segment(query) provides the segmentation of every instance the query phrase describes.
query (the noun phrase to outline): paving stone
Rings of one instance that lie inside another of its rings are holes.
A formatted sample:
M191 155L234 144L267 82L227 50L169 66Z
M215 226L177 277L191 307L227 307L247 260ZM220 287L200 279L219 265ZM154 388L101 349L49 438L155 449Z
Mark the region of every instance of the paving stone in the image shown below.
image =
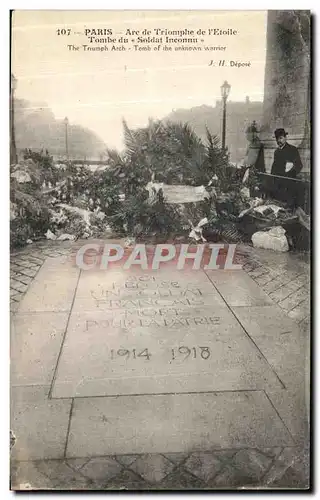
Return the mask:
M60 460L46 460L39 463L39 467L40 471L48 477L54 486L55 489L62 490L81 490L90 488L92 486L92 482L87 479L82 475L67 465L64 461Z
M272 463L272 457L268 457L260 451L252 449L248 450L245 450L241 450L236 453L232 461L229 462L212 480L208 482L208 486L213 489L218 488L226 489L233 488L244 488L252 486L261 486L261 480Z
M305 337L309 339L311 331L311 327L310 322L311 324L311 320L310 316L307 317L299 323L299 327L303 333Z
M12 321L11 334L11 353L10 357L11 361L11 383L14 385L26 385L30 384L43 385L50 384L52 379L66 326L68 318L68 313L37 313L21 314L17 313Z
M251 275L252 271L253 273L254 267L250 264L252 263L246 262L243 265L243 270L244 270L250 274Z
M117 271L111 270L107 273L103 271L90 271L82 272L79 281L76 299L74 305L74 312L99 312L112 309L114 310L123 308L125 302L141 300L135 304L136 309L148 307L144 304L148 298L150 304L154 305L155 301L164 307L175 304L183 305L183 301L177 299L188 298L193 305L198 297L197 305L204 304L224 308L223 300L213 285L207 278L203 270L195 271L181 271L163 269L159 271L139 271L130 269L130 271ZM210 300L203 302L198 298L208 296Z
M175 318L170 311L164 310L167 326L163 326L163 316L158 320L142 319L133 310L129 317L122 316L125 311L85 313L71 313L68 328L53 387L53 397L80 397L183 392L193 392L255 389L273 389L282 387L276 376L229 310L223 309L212 310L209 306L194 307L179 308L180 316L175 324ZM191 324L192 318L208 318L214 314L211 324L199 326ZM178 346L191 346L181 349L190 353L186 361ZM127 356L121 357L117 355L119 348L126 349ZM190 349L194 346L201 346L207 348L202 357L200 348ZM146 353L147 347L150 358L136 356L140 353ZM189 325L182 328L185 317L190 319ZM153 309L141 311L148 314L154 314ZM130 322L130 328L125 328L124 320Z
M253 279L258 283L258 285L262 286L262 287L274 279L270 274L271 273L267 273ZM252 277L253 277L251 274L249 275Z
M35 271L36 273L36 275L39 271L41 267L41 266L33 264L31 265L29 265L28 268L22 269L21 272L23 275L26 275L25 270L31 271Z
M266 274L268 274L268 269L263 266L262 266L254 269L250 274L251 277L255 279L262 276Z
M110 479L121 472L122 467L117 461L110 457L98 457L96 458L91 458L88 463L81 468L81 473L85 476L96 482L101 483L101 482L105 483Z
M42 275L46 276L51 274L53 277L57 273L67 272L69 275L72 270L77 275L78 268L74 262L67 256L63 255L56 255L52 257L47 256L41 268L41 274L38 276L42 277Z
M66 441L71 405L71 400L45 400L44 395L47 388L29 387L24 389L20 387L11 391L11 428L16 437L16 442L11 452L13 459L20 460L36 460L58 458L63 458Z
M20 269L21 271L21 266L18 266L13 263L11 263L10 268L10 273L15 272L13 273L21 274Z
M289 281L291 281L302 278L305 279L306 272L308 271L308 266L304 268L300 268L300 266L295 264L297 263L295 262L290 262L290 265L281 266L282 272L288 280Z
M297 469L301 468L301 466L307 465L307 470L302 475L305 477L303 478L308 480L308 475L307 473L309 468L308 449L304 455L302 450L298 448L285 448L282 452L273 463L271 468L267 472L263 479L263 483L265 486L272 487L275 483L280 482L282 478L288 469L293 468L293 469L298 465ZM289 482L288 475L285 480ZM290 484L285 486L290 487ZM302 455L303 459L301 460Z
M21 266L25 266L26 264L26 255L21 255L17 254L15 255L11 255L11 263L15 265ZM28 262L28 257L27 260Z
M298 489L304 490L309 489L310 485L308 476L306 476L302 473L300 471L296 471L294 467L289 467L284 473L281 478L277 479L270 484L270 487L275 488Z
M290 268L286 265L277 265L273 267L271 263L271 266L269 266L269 269L271 269L271 272L276 274L280 277L282 277L287 280L289 281L295 279L300 275L300 271L297 269L293 269L291 264Z
M162 393L260 389L281 387L280 382L241 327L210 281L203 272L176 274L165 271L159 274L111 273L97 273L81 274L53 388L53 397L80 397ZM147 360L140 356L147 348L151 356ZM119 348L126 349L123 356L117 355ZM180 354L187 352L186 358ZM260 288L250 279L254 286Z
M308 288L310 280L310 278L308 274L305 273L297 277L288 283L288 286L292 288L293 291L300 289L301 287L305 287Z
M215 478L207 483L207 489L232 489L243 488L247 486L258 485L258 480L246 473L246 470L242 471L234 467L227 465Z
M233 459L233 465L241 474L249 476L253 480L259 480L267 470L272 463L272 459L263 454L257 450L252 449L248 450L241 450L237 452Z
M10 272L10 278L16 279L20 280L18 279L24 276L24 275L18 272L16 272L11 269Z
M289 488L308 489L310 486L310 450L309 446L307 446L293 451L297 452L293 461L289 461L290 465L284 472L277 475L276 476L271 484L271 487ZM291 452L288 449L289 457Z
M150 454L139 457L130 467L133 471L137 473L147 481L151 483L157 483L163 480L174 468L174 466L170 460L159 454Z
M310 304L309 299L307 299L299 304L299 305L290 311L289 310L288 316L294 320L299 322L309 317L311 313L311 308Z
M173 490L178 490L199 489L204 489L205 483L201 479L197 478L181 468L176 469L159 484L158 488L164 490L168 489Z
M131 465L134 461L138 459L140 455L117 455L116 457L117 461L121 463L123 466L127 466Z
M271 305L272 301L256 282L244 271L240 270L230 271L220 270L222 271L206 271L207 274L216 287L230 306L244 306Z
M28 268L34 269L38 269L41 267L42 263L34 262L30 259L26 260L24 260L19 262L15 262L15 264L20 266L23 268L30 269Z
M187 453L166 453L164 456L170 460L175 464L177 465L184 461L190 455Z
M73 300L79 273L79 269L72 268L66 269L61 265L57 265L49 269L44 267L44 264L36 277L29 286L28 292L21 301L19 310L22 312L60 311L69 311Z
M295 279L297 279L297 275L290 275L290 273L284 272L284 273L277 277L280 281L281 282L281 286L286 286L290 284Z
M279 302L285 299L290 295L291 295L293 291L291 286L289 285L291 284L287 284L283 286L282 286L276 290L270 293L270 297L274 300L278 302Z
M45 251L44 254L51 258L63 256L64 254L64 252L56 251Z
M28 268L20 268L18 272L14 271L11 270L10 274L10 278L11 278L23 283L25 282L25 284L29 284L28 280L32 281L33 277L32 276L28 276L27 272L31 269Z
M288 311L292 310L302 302L308 299L309 297L309 293L306 288L304 288L304 287L293 293L285 299L283 301L279 302L280 307Z
M28 287L24 284L14 279L11 279L10 282L10 288L18 292L22 292L23 294L27 288Z
M17 306L19 304L21 299L23 295L22 293L16 293L10 297L10 304L12 304L16 303Z
M300 379L305 376L306 342L297 324L285 314L280 308L276 307L263 306L247 308L241 307L233 307L234 312L245 329L270 364L274 369L286 387L295 386Z
M250 274L256 270L257 269L261 267L261 263L256 261L250 261L250 263L249 264L251 268L250 273Z
M223 463L228 463L233 460L232 459L237 451L236 449L232 450L218 450L220 451L214 450L213 452L215 457Z
M267 456L271 458L275 458L276 457L282 452L282 448L280 447L276 447L272 448L263 448L259 450Z
M23 274L20 274L22 275L16 277L16 281L17 280L24 284L24 285L28 285L32 282L33 278L30 277Z
M42 264L45 259L43 258L37 257L33 255L25 254L27 255L21 255L20 257L20 261L27 263L29 262L32 263L39 265L39 266L42 265Z
M263 290L268 294L269 294L279 289L279 287L283 286L284 282L284 280L280 278L277 278L270 281L263 286Z
M38 271L39 270L31 269L25 269L23 270L23 274L25 274L27 276L31 277L35 277L37 275Z
M199 452L191 455L183 465L183 467L193 474L206 482L214 477L221 470L222 466L221 462L211 453Z
M19 307L19 302L17 301L11 301L10 304L10 314L12 315L17 312L17 311Z
M251 392L237 392L143 396L110 397L106 398L75 398L68 442L67 457L114 455L133 453L166 453L198 451L210 451L214 448L232 448L246 446L266 447L295 444L263 391L253 391ZM150 428L153 432L151 440L150 436ZM184 432L190 428L192 432Z
M38 265L42 265L43 261L44 263L45 258L44 254L41 252L36 251L32 251L32 255L34 260L40 264ZM29 255L25 257L28 259L29 257Z
M125 490L129 491L150 490L151 486L144 481L143 479L133 472L128 470L123 470L122 472L105 483L100 485L101 489L108 490Z
M15 266L24 267L22 268L26 267L26 268L30 267L31 264L28 260L27 262L24 260L19 259L15 259L14 262L14 264Z
M254 279L261 276L261 277L267 273L270 274L270 270L269 267L263 264L259 263L254 263L256 264L249 263L248 266L250 267L247 267L247 263L242 269L244 270Z
M80 458L73 458L75 459L70 459L66 460L66 462L68 465L68 466L77 471L82 469L81 468L89 461L89 458L84 458L86 459Z
M41 472L39 468L39 462L26 461L22 462L18 462L12 461L11 466L10 482L11 484L10 489L15 491L34 490L49 490L54 488L52 481Z
M10 394L11 400L13 404L36 403L40 401L44 401L48 399L50 390L50 385L44 386L32 385L24 386L20 385L16 386L11 385Z
M268 394L272 402L279 414L282 420L288 429L296 444L301 445L307 441L309 432L308 417L308 407L306 391L306 384L304 380L305 376L304 373L301 373L301 382L295 386L295 383L289 389L268 393Z
M37 251L35 247L34 246L33 246L26 247L24 252L22 252L18 255L18 259L23 261L27 261L32 260L30 261L35 261L39 260L39 257L35 256L37 255Z

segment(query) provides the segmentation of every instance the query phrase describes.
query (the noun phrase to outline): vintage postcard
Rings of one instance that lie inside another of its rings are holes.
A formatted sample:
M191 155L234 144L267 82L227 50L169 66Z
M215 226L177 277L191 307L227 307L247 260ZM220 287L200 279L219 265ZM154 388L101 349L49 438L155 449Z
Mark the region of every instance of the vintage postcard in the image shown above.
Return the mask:
M10 172L10 251L11 354L10 489L15 490L123 490L134 491L280 489L309 490L310 406L310 119L311 13L306 10L240 11L93 11L16 10L11 13Z

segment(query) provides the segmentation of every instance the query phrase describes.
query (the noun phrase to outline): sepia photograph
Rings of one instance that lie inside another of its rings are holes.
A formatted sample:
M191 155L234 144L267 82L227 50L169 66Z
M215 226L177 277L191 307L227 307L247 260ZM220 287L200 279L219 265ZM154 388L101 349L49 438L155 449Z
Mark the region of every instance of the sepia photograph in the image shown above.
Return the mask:
M311 281L311 93L312 15L310 10L11 10L10 15L10 183L10 447L10 491L134 491L310 491Z

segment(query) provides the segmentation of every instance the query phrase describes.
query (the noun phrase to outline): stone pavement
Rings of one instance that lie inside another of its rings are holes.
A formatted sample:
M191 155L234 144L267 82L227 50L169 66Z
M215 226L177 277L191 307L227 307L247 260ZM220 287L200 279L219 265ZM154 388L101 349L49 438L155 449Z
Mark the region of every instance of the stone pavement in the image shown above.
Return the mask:
M11 488L15 490L36 489L145 490L251 488L307 488L309 483L308 422L309 394L309 264L301 256L260 251L247 247L238 247L245 267L242 271L157 272L101 273L80 271L71 264L71 243L42 242L28 247L12 255L11 262L11 426L15 439L11 454Z
M16 251L12 253L11 257L10 274L10 304L11 312L15 312L18 308L21 298L34 278L47 257L55 257L69 254L71 250L71 245L69 241L57 243L44 241L46 242L38 242Z
M310 270L309 257L305 254L285 253L281 254L260 249L254 249L250 247L239 247L239 251L245 258L244 270L254 279L269 296L291 318L299 323L309 323L310 315Z

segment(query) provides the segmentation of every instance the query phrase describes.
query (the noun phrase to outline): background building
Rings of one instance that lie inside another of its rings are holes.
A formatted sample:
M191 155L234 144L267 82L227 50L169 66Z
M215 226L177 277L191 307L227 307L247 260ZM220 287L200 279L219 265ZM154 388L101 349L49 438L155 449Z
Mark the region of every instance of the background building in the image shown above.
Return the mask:
M230 154L230 160L235 163L240 162L244 158L248 144L246 138L245 133L247 126L251 124L253 120L256 120L258 127L261 122L263 107L263 103L258 101L254 102L247 96L244 102L238 102L230 100L227 101L226 132L226 145ZM217 135L221 140L222 114L222 101L218 100L215 107L204 105L187 109L180 109L174 110L171 114L166 117L166 120L171 120L175 122L188 122L194 130L197 135L206 143L206 128L207 126L211 133Z

